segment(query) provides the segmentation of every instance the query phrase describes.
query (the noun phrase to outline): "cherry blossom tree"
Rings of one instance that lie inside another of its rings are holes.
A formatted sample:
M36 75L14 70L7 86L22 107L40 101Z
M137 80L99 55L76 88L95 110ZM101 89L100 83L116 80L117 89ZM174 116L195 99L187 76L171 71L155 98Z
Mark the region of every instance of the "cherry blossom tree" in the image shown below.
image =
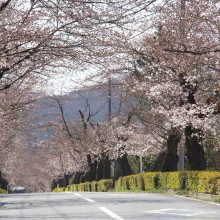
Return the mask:
M187 156L192 169L206 169L202 140L205 132L212 132L215 134L219 119L218 113L219 89L219 65L218 61L219 51L219 44L218 40L219 32L219 5L218 1L194 1L170 1L165 5L162 3L154 8L154 25L152 24L151 29L141 43L137 44L135 49L130 46L129 49L134 61L129 64L129 71L131 76L127 82L131 92L143 94L148 102L152 113L164 117L164 124L167 130L172 130L179 135L180 132L185 135L185 142L187 149ZM133 53L136 52L136 59Z
M133 1L129 0L120 2L114 1L97 2L89 1L72 1L50 0L44 1L38 0L30 1L0 0L0 40L1 44L0 53L0 94L2 102L1 105L1 122L3 132L1 134L2 146L8 146L1 149L3 158L10 151L8 147L17 145L16 140L20 133L18 131L24 125L27 106L29 106L33 99L30 94L35 88L33 84L42 83L42 76L53 77L61 72L67 72L78 67L82 67L85 63L89 65L102 65L114 51L109 45L112 40L110 37L117 39L121 38L117 34L117 27L129 21L124 18L127 18L139 11L145 9L155 1ZM24 93L28 91L28 96ZM78 144L82 144L78 139Z

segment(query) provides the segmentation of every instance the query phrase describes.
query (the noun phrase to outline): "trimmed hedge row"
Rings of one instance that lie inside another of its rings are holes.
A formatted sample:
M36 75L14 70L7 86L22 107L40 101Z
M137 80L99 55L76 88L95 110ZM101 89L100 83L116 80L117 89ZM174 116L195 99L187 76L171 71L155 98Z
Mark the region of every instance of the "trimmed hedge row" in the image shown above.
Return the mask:
M65 188L59 187L56 188L52 191L55 192L64 192L65 190Z
M78 184L73 184L69 185L65 188L56 188L52 191L55 192L74 191L78 191L85 192L83 191L92 192L106 192L114 188L113 185L113 180L111 179L104 179L97 182L95 181L91 182L87 182Z
M116 181L115 185L116 191L124 191L128 190L135 191L139 190L150 191L157 189L185 190L194 192L214 194L220 194L220 172L216 171L184 171L182 172L151 172L129 176L121 177Z
M163 189L165 190L170 189L178 191L179 190L184 190L201 193L207 193L216 195L220 195L220 172L216 171L185 171L181 172L150 172L139 174L121 177L115 182L115 186L112 179L104 179L97 182L96 181L77 184L72 184L65 188L58 188L54 189L54 192L75 191L82 191L105 192L111 190L115 187L116 191L120 192L127 191L153 191L157 189Z

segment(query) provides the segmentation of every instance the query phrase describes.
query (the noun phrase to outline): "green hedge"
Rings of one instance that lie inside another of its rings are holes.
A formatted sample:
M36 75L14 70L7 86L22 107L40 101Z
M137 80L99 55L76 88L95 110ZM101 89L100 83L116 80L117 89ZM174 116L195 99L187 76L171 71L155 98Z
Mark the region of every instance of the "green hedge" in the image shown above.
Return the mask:
M78 191L83 192L85 191L85 187L86 183L81 183L79 184L78 185Z
M199 183L197 189L198 192L214 194L220 194L220 172L214 171L210 172L202 172L198 173L198 181Z
M85 182L84 187L84 191L91 192L91 183L89 182Z
M188 190L194 192L198 192L199 177L198 176L199 172L202 172L200 171L189 171L184 173L186 173L186 179L185 177L186 185L186 190Z
M114 183L112 179L104 179L97 182L96 181L77 184L72 184L64 188L58 188L54 189L54 192L73 191L83 191L104 192L112 190L114 185L116 191L143 191L153 191L156 189L162 189L183 190L202 193L206 193L220 195L220 172L214 171L185 171L181 172L146 172L146 173L127 176L121 177Z
M98 182L94 181L92 182L91 183L91 191L93 192L97 192L98 190Z
M214 171L184 171L182 172L149 172L141 174L133 175L129 176L121 177L115 182L115 187L116 191L125 191L129 190L133 191L137 191L137 189L142 189L146 191L153 191L156 189L162 189L185 190L195 192L215 194L220 194L220 172ZM142 185L143 182L143 187Z
M158 189L160 187L159 184L159 176L160 172L148 172L141 174L143 175L144 189L146 191L150 191L156 189Z
M129 176L123 176L125 177L120 177L118 181L120 181L120 186L118 190L119 191L125 191L130 189L129 186Z
M122 191L122 180L123 182L122 177L121 177L116 181L115 182L115 190L118 192Z
M133 175L122 177L119 178L115 183L115 187L116 191L120 192L121 191L125 191L129 190L136 191L140 191L144 190L144 185L143 176L140 174L136 174L138 175Z
M1 188L0 189L0 194L7 194L7 191Z
M70 187L70 191L78 191L78 184L71 184Z
M169 189L178 190L185 189L185 183L182 182L184 177L184 173L180 172L167 172L165 173L160 173L159 176L159 185L161 189Z
M113 180L111 179L104 179L97 182L95 181L91 182L87 182L78 184L72 184L68 186L66 187L68 188L64 188L66 192L67 191L70 191L75 192L73 191L78 191L85 192L83 191L90 192L105 192L110 190L113 189ZM56 192L60 191L60 188L57 188L53 191Z
M65 190L65 188L61 187L57 187L59 188L56 188L52 191L55 192L64 192Z
M101 192L106 192L112 189L113 187L113 180L111 179L102 179L104 180L100 180L98 183L98 191Z

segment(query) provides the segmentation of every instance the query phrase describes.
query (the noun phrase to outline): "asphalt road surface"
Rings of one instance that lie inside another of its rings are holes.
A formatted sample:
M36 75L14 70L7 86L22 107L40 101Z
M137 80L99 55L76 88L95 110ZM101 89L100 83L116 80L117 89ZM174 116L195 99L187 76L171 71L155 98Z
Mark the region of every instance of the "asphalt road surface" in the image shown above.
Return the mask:
M149 220L153 219L160 220L171 220L190 219L205 220L220 219L220 205L203 201L200 201L182 197L170 195L143 193L80 193L51 193L19 194L0 195L0 219L9 220L27 220L31 219L36 220L46 219L51 220L68 220L113 220L138 220L145 219Z

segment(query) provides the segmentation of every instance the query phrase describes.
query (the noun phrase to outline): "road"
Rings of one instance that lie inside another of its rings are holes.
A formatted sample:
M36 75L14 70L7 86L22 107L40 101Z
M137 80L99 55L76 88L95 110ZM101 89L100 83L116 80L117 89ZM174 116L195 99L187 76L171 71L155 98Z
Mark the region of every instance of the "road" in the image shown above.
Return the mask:
M136 193L91 193L87 192L81 193L72 193L48 193L18 194L0 195L0 219L9 220L30 220L28 219L38 220L42 219L49 220L53 219L56 220L84 220L113 220L137 220L145 219L149 220L153 219L160 220L177 220L186 219L195 220L193 219L201 220L205 219L209 220L216 219L220 219L220 205L176 196L164 194Z

